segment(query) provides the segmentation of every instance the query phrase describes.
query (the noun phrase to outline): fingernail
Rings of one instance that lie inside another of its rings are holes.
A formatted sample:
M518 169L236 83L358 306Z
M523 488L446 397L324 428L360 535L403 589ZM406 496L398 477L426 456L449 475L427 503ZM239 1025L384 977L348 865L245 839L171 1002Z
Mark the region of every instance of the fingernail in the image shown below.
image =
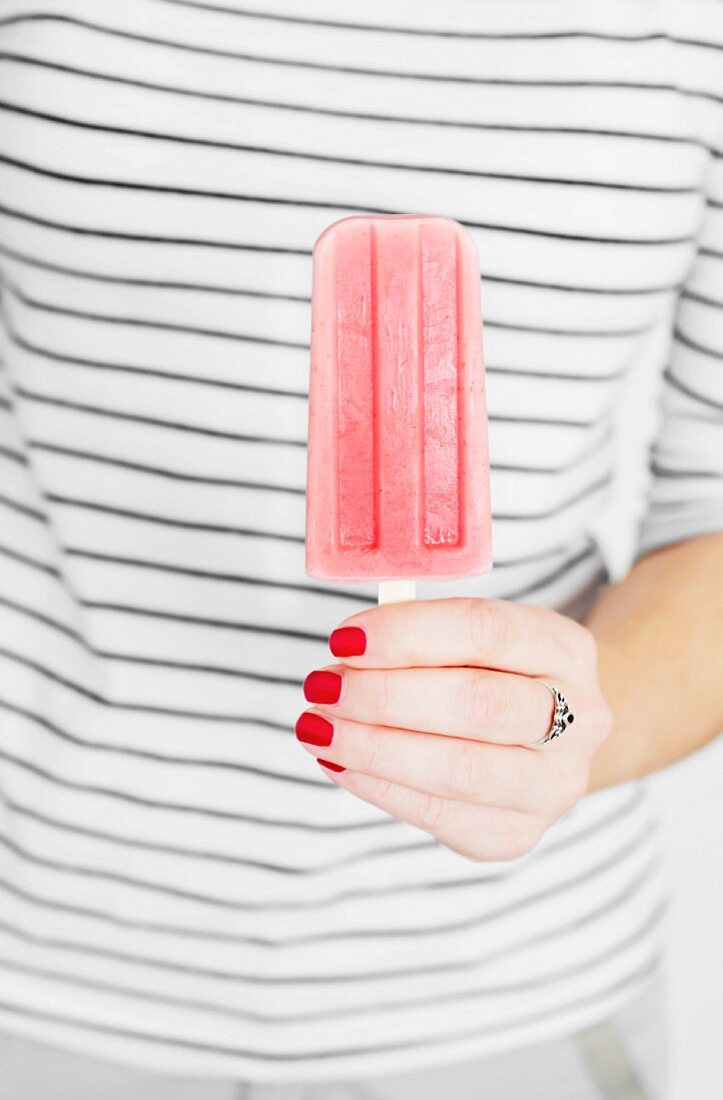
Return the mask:
M337 764L324 760L320 758L317 758L317 762L322 766L326 768L335 772L344 772L346 768Z
M361 627L352 626L335 629L330 635L329 644L333 656L342 657L359 656L365 653L367 641L366 633Z
M331 704L338 702L341 692L342 678L339 674L327 671L313 671L305 679L303 689L306 700L312 703Z
M334 730L333 724L321 716L305 712L299 718L296 723L295 730L298 741L317 746L329 747L332 742Z

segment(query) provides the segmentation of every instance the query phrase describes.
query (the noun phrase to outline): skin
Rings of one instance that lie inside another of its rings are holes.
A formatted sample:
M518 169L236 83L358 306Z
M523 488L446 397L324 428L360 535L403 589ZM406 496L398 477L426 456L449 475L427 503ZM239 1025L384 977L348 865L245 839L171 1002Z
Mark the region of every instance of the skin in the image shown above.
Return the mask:
M340 701L309 708L333 723L335 736L329 748L302 744L309 753L347 768L341 774L324 769L334 783L384 811L435 836L442 843L472 860L511 860L532 851L548 828L585 794L657 770L700 748L723 728L723 534L689 540L641 558L624 581L606 590L585 626L547 609L501 601L463 598L388 605L357 613L339 625L363 627L367 637L366 653L325 667L343 677ZM554 699L540 679L559 687L568 700L576 720L559 739L542 746L533 745L549 731Z

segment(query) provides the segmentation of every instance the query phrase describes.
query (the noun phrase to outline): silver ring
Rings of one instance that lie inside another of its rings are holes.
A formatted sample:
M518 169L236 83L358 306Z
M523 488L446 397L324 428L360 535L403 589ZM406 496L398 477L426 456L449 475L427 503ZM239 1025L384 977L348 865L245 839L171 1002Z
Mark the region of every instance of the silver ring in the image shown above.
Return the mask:
M538 681L549 689L555 701L555 708L550 728L545 737L533 743L533 745L543 745L559 737L574 721L574 715L570 710L568 702L562 693L555 687L545 681Z

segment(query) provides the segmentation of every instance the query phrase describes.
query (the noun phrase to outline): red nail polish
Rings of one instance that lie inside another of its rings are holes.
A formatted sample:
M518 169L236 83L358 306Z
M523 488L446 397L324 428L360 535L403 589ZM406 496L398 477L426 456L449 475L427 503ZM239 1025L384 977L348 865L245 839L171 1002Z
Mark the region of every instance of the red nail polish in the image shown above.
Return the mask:
M333 656L342 657L359 656L365 653L367 641L366 633L361 627L352 626L335 629L330 635L329 644Z
M344 772L346 768L337 764L324 760L320 758L317 758L317 762L322 766L331 770L335 772Z
M298 741L317 746L327 747L331 745L334 731L333 724L321 716L307 712L302 714L296 722L295 731Z
M312 703L331 704L338 702L341 692L342 678L339 674L327 671L313 671L305 679L303 689L306 700Z

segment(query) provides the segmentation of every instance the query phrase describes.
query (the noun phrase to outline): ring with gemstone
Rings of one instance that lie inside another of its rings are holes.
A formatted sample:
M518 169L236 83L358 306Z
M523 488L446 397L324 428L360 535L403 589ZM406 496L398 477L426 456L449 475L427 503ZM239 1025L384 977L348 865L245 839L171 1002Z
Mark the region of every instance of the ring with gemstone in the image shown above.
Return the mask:
M550 690L554 699L555 707L550 728L545 737L533 743L535 745L543 745L561 736L574 721L574 715L570 710L568 702L562 693L555 687L545 681L538 681Z

